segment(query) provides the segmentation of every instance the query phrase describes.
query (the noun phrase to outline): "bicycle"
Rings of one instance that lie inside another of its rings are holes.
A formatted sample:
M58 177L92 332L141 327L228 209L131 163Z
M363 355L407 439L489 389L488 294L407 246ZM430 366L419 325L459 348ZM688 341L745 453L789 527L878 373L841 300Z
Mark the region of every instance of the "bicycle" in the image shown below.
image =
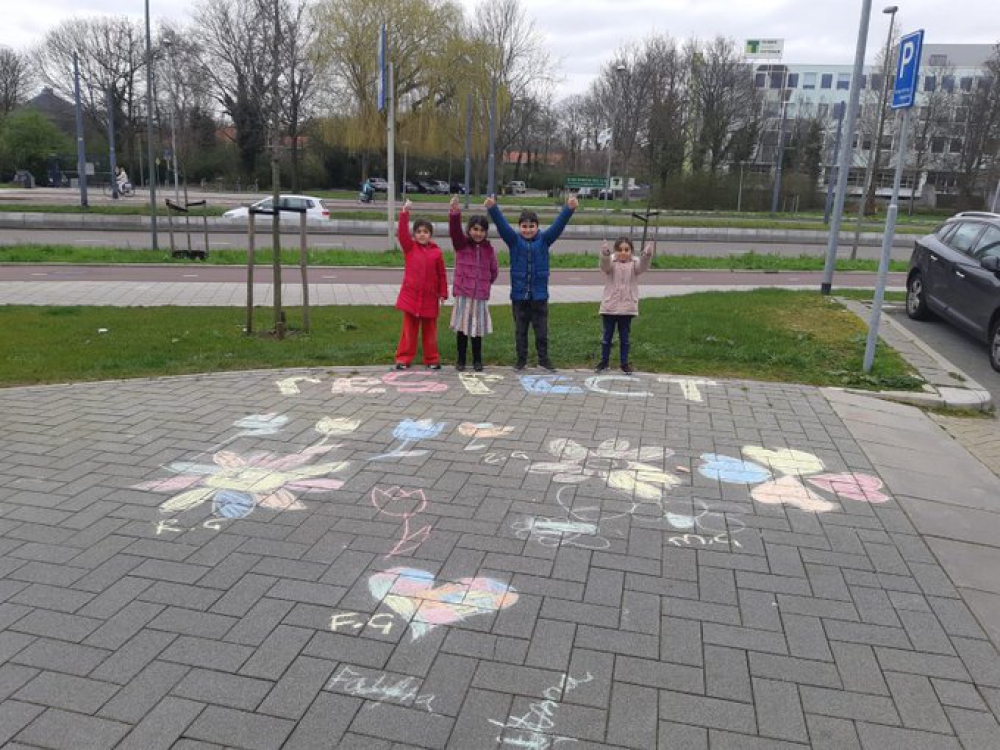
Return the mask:
M135 195L135 188L131 182L127 182L117 188L119 197L130 197ZM103 191L105 196L112 197L114 194L113 186L110 182L103 185Z

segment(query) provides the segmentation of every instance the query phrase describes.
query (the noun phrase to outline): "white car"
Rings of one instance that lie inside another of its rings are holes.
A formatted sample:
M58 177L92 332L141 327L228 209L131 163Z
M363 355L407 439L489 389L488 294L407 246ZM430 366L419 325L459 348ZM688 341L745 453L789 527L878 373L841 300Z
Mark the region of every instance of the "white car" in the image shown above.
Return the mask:
M307 221L327 221L330 217L329 211L321 199L312 196L296 195L281 195L279 208L290 208L305 209ZM226 218L241 219L247 219L250 208L266 211L272 211L272 198L266 198L255 203L248 207L244 206L227 211L222 215ZM295 211L280 211L281 222L299 222L299 213ZM270 219L270 215L259 216L258 223Z

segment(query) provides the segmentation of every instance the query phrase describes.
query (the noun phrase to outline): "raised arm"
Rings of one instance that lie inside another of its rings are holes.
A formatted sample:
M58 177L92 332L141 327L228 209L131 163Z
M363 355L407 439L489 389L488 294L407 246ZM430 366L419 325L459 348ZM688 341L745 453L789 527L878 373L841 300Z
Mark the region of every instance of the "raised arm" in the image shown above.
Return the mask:
M409 212L411 205L411 201L407 200L399 214L397 236L402 250L404 254L410 251L412 247L412 237L410 232L409 217Z
M500 208L496 203L494 197L488 197L484 204L490 217L493 221L497 228L498 233L510 249L516 245L518 235L506 220Z
M567 205L561 211L555 220L541 235L542 240L548 245L555 243L561 235L574 213L574 208Z
M461 224L461 213L459 207L459 201L457 196L452 196L450 203L449 220L449 232L453 247L456 252L465 249L468 245L468 241Z
M654 254L652 242L648 242L645 247L635 272L640 274L648 270L651 266Z
M437 268L436 269L438 278L439 290L438 295L441 300L448 300L448 283L446 270L443 258L439 253L436 264Z
M613 270L611 255L612 253L607 241L603 239L600 254L600 269L606 274L610 274Z

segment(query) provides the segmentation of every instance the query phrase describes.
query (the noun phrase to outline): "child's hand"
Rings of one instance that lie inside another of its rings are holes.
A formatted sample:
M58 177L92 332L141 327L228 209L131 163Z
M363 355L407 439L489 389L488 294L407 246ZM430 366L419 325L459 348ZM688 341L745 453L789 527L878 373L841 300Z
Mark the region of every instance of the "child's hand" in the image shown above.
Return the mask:
M654 246L652 242L647 242L647 243L644 249L644 255L652 257L654 250Z
M490 209L496 205L495 196L487 196L483 204L485 208Z
M412 206L412 204L411 200L407 199L404 204L403 208L403 212L409 212Z
M570 209L575 211L579 207L579 202L576 196L574 195L569 197L566 204Z
M601 245L601 249L602 255L607 256L611 255L610 247L607 240L603 240Z
M459 198L457 195L453 195L450 200L449 204L451 213L459 212Z

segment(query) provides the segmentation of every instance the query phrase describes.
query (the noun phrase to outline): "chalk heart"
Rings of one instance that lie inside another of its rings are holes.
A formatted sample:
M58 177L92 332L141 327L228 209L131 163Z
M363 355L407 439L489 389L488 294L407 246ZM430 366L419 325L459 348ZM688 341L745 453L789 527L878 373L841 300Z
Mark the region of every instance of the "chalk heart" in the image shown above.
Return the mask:
M500 581L486 577L466 578L436 585L435 575L423 570L405 567L395 567L371 576L368 583L370 593L401 617L410 622L411 639L416 640L437 626L454 624L473 616L492 613L510 607L519 599L516 591Z

